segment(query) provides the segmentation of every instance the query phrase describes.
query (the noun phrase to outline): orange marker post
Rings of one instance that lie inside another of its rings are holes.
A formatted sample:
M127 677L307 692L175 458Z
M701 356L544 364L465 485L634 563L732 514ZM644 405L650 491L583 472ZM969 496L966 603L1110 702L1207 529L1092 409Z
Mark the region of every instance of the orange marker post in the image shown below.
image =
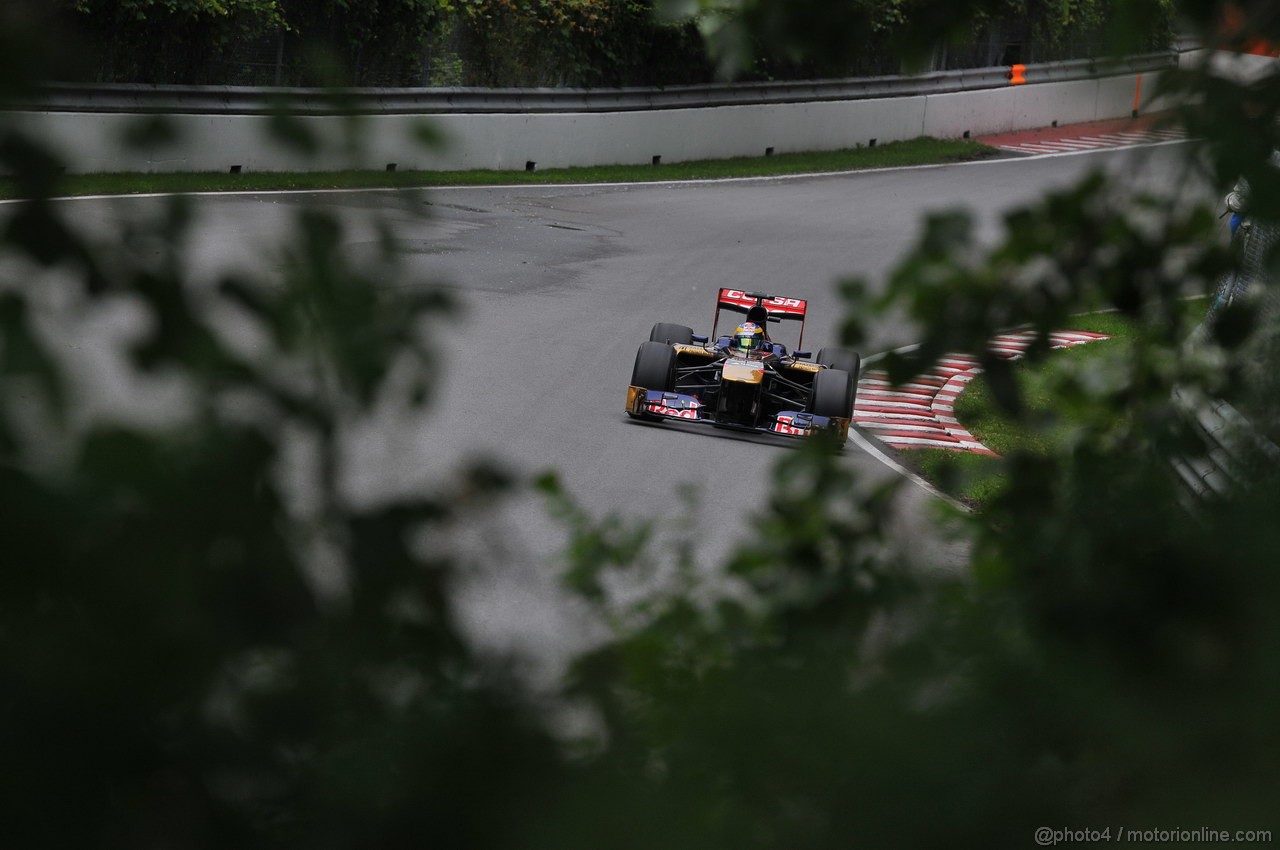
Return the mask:
M1025 74L1026 68L1025 64L1012 64L1009 77L1010 81L1010 85L1021 85L1026 83Z

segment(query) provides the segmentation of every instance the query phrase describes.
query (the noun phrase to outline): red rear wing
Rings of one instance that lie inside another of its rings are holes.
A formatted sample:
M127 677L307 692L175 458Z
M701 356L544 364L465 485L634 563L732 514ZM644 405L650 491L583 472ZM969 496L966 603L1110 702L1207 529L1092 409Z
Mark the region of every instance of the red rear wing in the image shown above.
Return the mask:
M776 296L765 299L760 302L768 311L771 317L792 320L804 320L808 306L805 300ZM757 304L757 297L739 290L720 288L718 299L718 307L744 313Z
M807 305L806 300L777 296L771 296L761 293L749 293L745 291L720 288L718 295L712 335L714 339L719 332L720 310L724 310L745 314L758 305L763 306L768 312L768 321L773 322L791 320L800 322L800 330L798 348L802 347Z

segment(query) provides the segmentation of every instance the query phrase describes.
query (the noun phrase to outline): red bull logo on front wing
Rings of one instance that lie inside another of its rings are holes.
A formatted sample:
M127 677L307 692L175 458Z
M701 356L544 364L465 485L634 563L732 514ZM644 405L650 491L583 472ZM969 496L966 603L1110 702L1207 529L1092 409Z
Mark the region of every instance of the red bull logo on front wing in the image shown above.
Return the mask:
M811 432L808 427L797 427L791 416L780 415L777 419L773 428L774 433L795 436L808 436Z
M648 412L666 416L695 420L698 419L698 413L696 409L680 409L668 407L659 403L650 403L647 408Z
M645 410L650 413L663 416L691 420L696 420L700 418L698 411L702 405L695 397L676 393L663 393L655 391L648 391Z

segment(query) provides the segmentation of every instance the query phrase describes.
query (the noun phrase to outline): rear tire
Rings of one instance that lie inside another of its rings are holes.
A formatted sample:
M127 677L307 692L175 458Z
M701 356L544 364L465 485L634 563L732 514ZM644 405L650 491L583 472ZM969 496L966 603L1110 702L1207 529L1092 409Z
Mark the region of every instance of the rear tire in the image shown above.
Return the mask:
M829 368L846 372L856 381L860 371L860 357L855 351L834 347L824 347L818 353L816 362Z
M653 326L649 339L650 341L671 344L682 344L687 345L692 343L693 330L689 327L671 323L658 323Z
M631 385L662 392L668 392L674 389L677 358L674 350L663 342L649 341L641 344L637 353L631 381Z
M855 394L852 376L847 372L835 369L826 369L815 374L808 411L815 415L831 418L851 418Z

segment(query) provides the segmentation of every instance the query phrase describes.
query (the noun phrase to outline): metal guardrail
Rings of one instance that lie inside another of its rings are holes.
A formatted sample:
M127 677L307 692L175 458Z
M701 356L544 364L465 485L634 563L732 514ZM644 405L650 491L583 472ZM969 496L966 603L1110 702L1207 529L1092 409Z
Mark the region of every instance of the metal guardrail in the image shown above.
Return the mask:
M1224 400L1200 397L1193 393L1180 391L1174 394L1176 404L1204 447L1204 454L1173 459L1173 468L1188 491L1197 498L1224 495L1254 477L1260 463L1270 470L1280 467L1280 448L1249 418ZM1203 345L1227 298L1251 300L1261 329L1274 328L1280 319L1280 292L1269 272L1270 258L1280 243L1280 224L1270 221L1246 221L1233 235L1233 247L1240 252L1240 268L1221 280L1208 316L1188 344ZM1266 357L1246 348L1239 356L1254 369L1265 369ZM1264 340L1256 336L1253 345L1263 345L1263 353L1267 350Z
M100 113L254 115L282 111L314 115L369 114L451 114L620 112L910 97L999 88L1010 84L1010 68L1004 66L909 75L797 82L748 83L655 88L582 89L374 88L332 90L219 86L162 86L119 84L96 85L49 83L31 97L9 101L3 108L51 112ZM1112 60L1076 60L1025 66L1026 84L1070 81L1163 70L1176 66L1176 51Z
M1172 460L1172 467L1185 488L1196 498L1221 497L1248 480L1260 458L1273 465L1280 464L1280 449L1258 430L1246 417L1225 401L1191 400L1179 394L1177 398L1186 416L1205 447L1205 453L1198 457L1177 457Z

